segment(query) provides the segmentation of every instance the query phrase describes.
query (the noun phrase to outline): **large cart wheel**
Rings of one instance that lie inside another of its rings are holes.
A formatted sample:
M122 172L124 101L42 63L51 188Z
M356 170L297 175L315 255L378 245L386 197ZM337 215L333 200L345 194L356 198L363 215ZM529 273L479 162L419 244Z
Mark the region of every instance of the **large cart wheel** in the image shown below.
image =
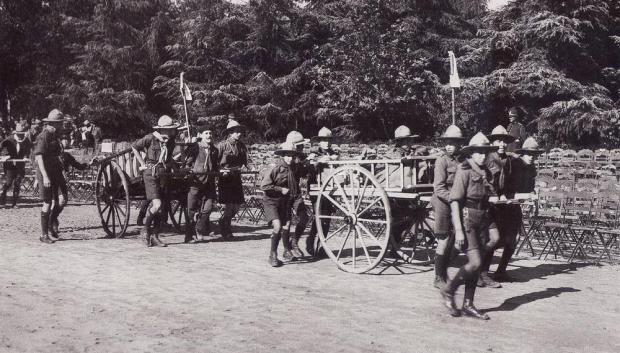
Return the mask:
M183 231L184 227L189 223L189 215L186 202L177 200L171 200L168 207L168 213L171 221L173 225L178 232Z
M356 165L345 165L335 170L322 184L315 206L315 219L321 244L326 253L337 265L343 271L354 273L363 273L372 269L380 263L388 247L390 231L390 208L388 196L378 181L368 170ZM323 229L326 223L329 223L329 232Z
M433 230L434 221L429 204L425 202L412 210L411 214L414 219L412 227L400 237L391 237L391 245L396 251L399 256L407 263L419 265L429 265L434 263L435 251L437 243Z
M130 211L129 186L127 177L116 161L110 161L101 165L98 171L96 182L96 203L103 227L108 236L120 238L125 234L129 223Z

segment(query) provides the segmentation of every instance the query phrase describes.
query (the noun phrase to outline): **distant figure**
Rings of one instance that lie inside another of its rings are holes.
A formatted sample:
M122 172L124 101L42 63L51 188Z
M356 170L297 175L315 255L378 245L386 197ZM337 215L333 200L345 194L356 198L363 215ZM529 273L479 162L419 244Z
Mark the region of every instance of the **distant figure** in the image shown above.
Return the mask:
M10 159L25 159L29 158L32 147L31 141L26 138L27 130L26 126L18 123L13 132L13 136L2 140L0 143L0 151L6 149L9 155ZM9 189L13 186L13 198L10 207L15 207L17 203L19 195L21 183L25 175L25 162L4 162L4 169L6 177L5 183L2 187L2 191L0 195L0 205L4 205L6 202L6 195Z
M85 148L94 148L95 146L95 138L93 134L94 127L93 126L90 122L89 120L85 120L83 123L81 134L82 146Z
M32 121L32 124L28 132L27 137L30 141L30 142L34 144L38 135L42 130L42 123L40 119L36 118Z
M516 107L512 107L509 111L509 123L507 128L508 134L515 138L514 142L510 143L507 147L507 152L512 152L518 148L520 148L522 144L526 138L526 130L523 124L519 123L519 112Z

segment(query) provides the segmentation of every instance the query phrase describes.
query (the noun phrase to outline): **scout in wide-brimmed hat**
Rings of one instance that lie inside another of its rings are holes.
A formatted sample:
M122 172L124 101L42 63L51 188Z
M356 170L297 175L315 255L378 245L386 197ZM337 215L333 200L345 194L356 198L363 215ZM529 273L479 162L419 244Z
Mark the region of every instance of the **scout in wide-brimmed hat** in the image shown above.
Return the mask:
M157 126L153 126L153 129L157 130L168 129L177 129L180 125L181 124L175 123L173 119L167 115L162 115L158 120Z
M291 143L295 146L302 145L308 143L310 140L303 137L303 136L300 132L293 130L287 134L286 141Z
M501 125L497 125L491 132L492 133L488 135L488 139L492 141L497 140L501 140L507 143L511 143L515 141L515 137L509 134L507 130Z
M28 130L25 124L17 123L12 133L15 135L18 135L23 136L23 135L27 134Z
M539 146L535 139L532 137L528 137L524 142L521 148L516 150L515 151L516 154L521 154L521 155L525 154L530 155L539 155L545 152L544 151L544 150L539 148Z
M464 143L466 139L463 135L461 129L455 125L450 125L446 130L442 136L438 137L438 141L439 140L445 143L452 143L460 145Z
M419 138L419 135L412 134L411 130L406 126L402 125L395 130L394 137L394 142L398 144L400 144L410 142Z
M224 135L228 135L234 132L241 132L245 130L245 126L241 125L239 122L234 119L229 119L227 126L223 133Z
M479 132L471 138L469 144L461 149L461 153L466 154L477 152L484 153L492 152L497 150L499 148L496 146L491 146L489 139L481 132Z
M334 137L331 130L325 127L322 127L319 131L317 136L312 137L311 140L312 142L329 141L333 141Z

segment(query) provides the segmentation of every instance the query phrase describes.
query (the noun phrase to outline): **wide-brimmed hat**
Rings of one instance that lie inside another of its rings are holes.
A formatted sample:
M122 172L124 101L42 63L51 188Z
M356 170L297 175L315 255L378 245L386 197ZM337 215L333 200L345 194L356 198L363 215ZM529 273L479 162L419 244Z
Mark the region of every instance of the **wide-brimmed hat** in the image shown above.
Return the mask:
M488 135L488 139L493 140L491 141L498 140L502 140L508 143L514 142L516 138L508 133L505 127L501 125L497 125L491 132L492 133Z
M331 130L326 127L322 127L319 131L317 136L311 137L311 141L315 142L326 141L333 141L334 137Z
M225 135L227 135L233 132L238 131L242 131L246 128L234 119L229 119L227 126L223 133Z
M466 139L463 135L461 129L455 125L450 125L445 131L443 135L438 138L438 140L445 142L454 142L460 144L465 143Z
M496 146L491 146L488 138L487 138L483 133L479 132L471 138L469 142L468 146L463 147L460 151L461 154L464 154L476 152L482 152L486 153L488 152L495 151L499 148Z
M64 114L59 110L57 109L53 109L53 110L49 112L48 117L41 120L44 122L64 122L65 120Z
M539 146L536 140L532 137L528 137L524 142L521 148L515 150L514 153L518 154L539 155L545 152L544 151L544 150L539 148Z
M419 135L412 134L411 130L406 126L402 125L395 130L394 135L394 142L401 142L405 140L414 140L419 138Z
M305 139L301 133L297 131L293 130L287 134L286 141L287 142L289 142L295 146L308 143L310 141L309 139Z
M25 134L29 131L28 130L25 124L17 123L15 127L15 128L12 133L15 134Z
M158 121L157 125L152 128L155 129L176 129L181 125L179 124L174 122L174 120L170 117L166 115L162 115L158 120Z
M280 148L273 153L277 155L280 156L294 156L299 154L294 144L288 141L286 141L280 145Z

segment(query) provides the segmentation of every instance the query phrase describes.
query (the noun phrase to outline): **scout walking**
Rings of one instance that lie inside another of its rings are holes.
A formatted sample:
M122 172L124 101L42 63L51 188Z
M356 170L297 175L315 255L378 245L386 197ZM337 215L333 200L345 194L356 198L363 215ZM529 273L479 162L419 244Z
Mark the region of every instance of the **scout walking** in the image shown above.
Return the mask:
M509 143L507 147L507 151L512 152L516 149L519 148L526 138L526 130L523 124L519 123L519 110L515 107L511 107L508 112L509 118L509 123L507 129L508 134L514 138L513 142Z
M165 200L165 190L167 178L161 175L171 169L173 158L173 152L175 148L175 138L179 124L175 123L171 117L164 115L159 118L157 126L152 127L155 131L149 134L137 141L131 146L135 157L138 161L143 171L143 178L145 189L146 198L150 201L150 207L147 211L142 232L145 238L147 246L167 246L158 237L159 228L164 218L162 206L162 200ZM144 151L146 154L143 159L139 151Z
M185 243L202 241L204 236L208 236L210 232L210 217L216 197L216 190L215 175L209 175L204 173L211 173L219 171L219 154L217 149L213 142L213 132L209 126L205 125L198 128L200 140L194 145L187 149L188 158L186 163L191 166L191 171L198 174L192 180L190 188L187 197L187 205L189 216L189 223L186 228Z
M67 192L66 181L63 174L63 166L60 158L62 153L62 146L59 138L62 132L62 128L65 121L63 113L54 108L43 121L45 125L42 130L37 136L34 150L35 160L38 167L36 177L39 187L39 193L43 203L41 211L41 224L42 232L40 237L40 241L50 244L55 241L48 236L50 231L55 238L58 238L57 229L57 219L67 202Z
M455 174L459 164L456 154L465 141L460 128L454 125L450 125L439 139L444 145L444 154L439 157L435 162L433 187L434 191L431 201L434 213L434 230L435 236L438 242L435 257L435 274L434 287L441 288L447 283L447 270L450 258L450 252L454 244L454 237L451 231L450 193L454 180Z
M300 190L300 183L302 178L309 178L312 172L313 167L310 163L303 151L305 146L309 141L309 139L305 139L301 133L297 131L292 131L287 134L286 141L294 146L297 152L290 167L293 171L297 189ZM290 240L290 244L294 257L299 258L304 257L298 245L299 240L305 229L310 219L310 215L304 202L301 192L298 192L292 202L292 212L296 215L297 221L292 238L287 236ZM287 228L282 230L283 233L288 233L289 229Z
M522 212L519 204L499 204L490 206L490 212L499 232L493 232L489 233L489 239L487 245L487 251L483 256L483 260L478 285L481 287L500 288L501 284L489 276L488 271L492 262L494 251L508 244L516 243L516 239L521 226ZM492 145L497 147L497 151L489 154L485 162L487 167L493 175L493 182L495 190L500 200L505 200L508 198L512 198L515 192L513 175L517 167L514 162L516 158L513 154L507 152L508 145L514 142L516 138L509 134L503 126L499 125L492 130L491 134L488 135Z
M454 296L459 286L465 285L464 301L461 311L465 315L485 320L489 319L487 314L479 311L474 305L474 298L484 244L484 236L486 231L496 226L491 222L489 212L489 197L494 194L491 174L484 164L487 153L498 148L490 145L488 140L482 133L478 133L470 140L469 145L461 149L461 154L468 158L458 166L454 179L454 183L450 192L450 201L452 221L455 234L455 247L467 253L467 263L459 268L458 272L454 278L450 279L440 291L450 315L457 316L461 314L454 301Z
M224 132L226 139L218 144L217 148L219 152L219 166L222 173L218 183L219 189L219 202L224 205L224 210L219 222L220 231L223 238L232 238L233 236L231 225L232 220L239 210L241 205L245 202L241 174L236 172L245 165L247 169L248 160L247 157L247 148L240 138L245 128L235 120L230 119Z
M0 152L6 148L10 159L28 159L30 156L32 145L30 141L26 136L28 131L25 125L18 123L15 128L11 137L9 137L0 142ZM13 197L10 206L15 207L18 200L22 181L25 175L25 166L26 162L14 162L8 161L4 163L4 168L6 180L2 188L2 192L0 195L0 205L5 205L7 192L12 186L13 190Z
M281 146L275 153L279 158L265 170L261 183L260 188L264 193L263 202L266 220L271 224L272 228L269 264L274 267L280 266L282 263L277 257L277 249L281 238L284 249L283 258L286 261L292 261L294 257L291 251L291 245L288 238L293 203L300 193L294 173L291 167L293 161L299 154L295 146L289 142L285 142Z
M331 130L325 127L321 127L317 136L311 138L311 142L318 142L318 149L311 152L307 159L313 167L308 180L308 190L312 184L317 184L319 175L323 178L326 178L329 171L326 167L326 163L333 160L338 160L340 156L338 152L332 149L333 138ZM318 244L316 244L316 235L318 230L315 222L311 222L310 234L306 239L306 251L311 256L315 256L318 248ZM321 204L320 214L331 215L333 211L333 204L326 202ZM327 235L329 231L330 219L322 219L321 224L323 234ZM314 209L315 208L317 197L312 195L310 199Z

